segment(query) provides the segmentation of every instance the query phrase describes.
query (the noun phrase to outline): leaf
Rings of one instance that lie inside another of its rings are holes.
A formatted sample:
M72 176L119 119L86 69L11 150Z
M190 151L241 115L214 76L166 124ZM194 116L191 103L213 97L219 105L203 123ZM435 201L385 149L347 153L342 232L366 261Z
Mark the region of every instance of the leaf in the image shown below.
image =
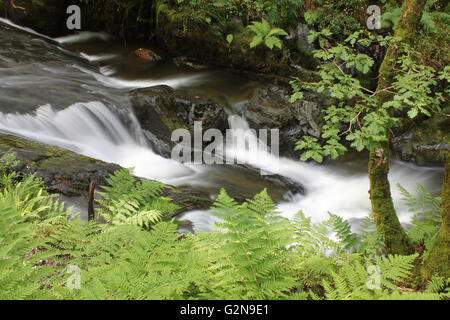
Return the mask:
M269 33L267 36L267 37L276 36L287 36L288 34L287 32L280 28L273 28Z
M253 48L261 44L262 42L263 44L263 37L259 36L260 35L255 35L253 38L252 42L250 44L250 48Z
M407 113L409 117L410 119L411 117L411 119L416 117L418 114L418 108L414 108L410 109Z
M227 42L230 44L231 44L234 38L233 34L228 34L226 37Z

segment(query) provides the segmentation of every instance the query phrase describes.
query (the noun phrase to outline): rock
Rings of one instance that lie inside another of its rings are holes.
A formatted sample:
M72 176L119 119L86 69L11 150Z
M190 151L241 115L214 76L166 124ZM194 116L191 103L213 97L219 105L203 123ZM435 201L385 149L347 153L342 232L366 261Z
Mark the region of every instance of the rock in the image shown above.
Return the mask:
M193 133L194 121L201 121L204 131L211 128L220 129L223 133L228 127L227 115L224 106L203 95L199 94L192 90L175 90L167 86L156 86L148 88L135 90L130 93L131 103L135 114L143 129L148 132L148 138L156 144L155 151L160 151L162 155L169 156L173 145L171 138L172 131L182 128L187 129Z
M12 169L26 174L34 174L43 180L49 192L63 195L62 199L66 200L70 203L77 203L77 206L83 210L83 202L87 203L87 197L90 181L96 181L98 187L108 184L105 179L108 175L121 168L119 165L108 163L80 155L73 152L55 147L43 145L9 135L2 135L0 137L0 157L9 152L13 153L18 161L18 164ZM182 207L175 213L178 214L186 211L209 208L212 203L208 193L203 192L187 187L177 188L172 186L166 185L162 196L172 198L174 202Z
M251 98L242 111L242 115L248 120L251 127L259 129L263 128L280 130L280 154L287 156L298 156L294 151L295 143L305 135L319 138L321 133L320 120L320 112L324 103L319 95L311 94L306 94L305 100L299 100L292 104L289 101L291 93L288 89L272 85L265 88L259 88L255 90Z
M161 59L161 57L153 51L149 49L146 49L140 48L136 50L133 53L143 60L151 62L158 61L162 60Z
M414 163L421 166L444 166L447 155L450 149L450 142L448 138L450 130L450 119L440 114L435 114L434 116L419 123L415 123L405 131L398 133L391 140L391 149L394 156L401 160ZM450 111L450 106L441 112L447 115Z
M106 184L105 177L116 170L121 168L120 166L79 155L71 151L61 149L54 147L41 145L30 141L24 140L8 135L0 135L0 156L10 151L14 154L18 162L17 166L12 169L29 174L33 173L38 177L42 179L50 192L55 193L59 193L68 196L79 196L87 192L91 181L96 181L97 185Z
M199 70L203 70L209 68L205 65L200 63L195 59L183 56L181 56L173 59L173 61L175 64L175 65L180 67L181 66L188 67L192 69Z

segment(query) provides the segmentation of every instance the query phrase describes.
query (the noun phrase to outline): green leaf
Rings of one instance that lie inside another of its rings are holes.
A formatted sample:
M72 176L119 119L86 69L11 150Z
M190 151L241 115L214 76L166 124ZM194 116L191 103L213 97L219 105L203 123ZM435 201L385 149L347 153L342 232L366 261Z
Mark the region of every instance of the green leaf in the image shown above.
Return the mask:
M253 38L252 42L250 44L250 48L253 48L261 44L262 42L263 44L263 37L259 36L260 35L255 35Z

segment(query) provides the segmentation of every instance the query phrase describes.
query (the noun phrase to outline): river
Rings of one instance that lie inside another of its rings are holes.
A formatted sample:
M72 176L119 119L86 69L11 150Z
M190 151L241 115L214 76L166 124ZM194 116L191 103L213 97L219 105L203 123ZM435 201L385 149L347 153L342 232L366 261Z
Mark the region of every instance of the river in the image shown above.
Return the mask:
M233 75L222 70L196 70L166 62L142 64L129 54L139 46L124 48L122 44L102 33L82 33L78 35L56 39L51 39L27 29L15 26L6 20L0 18L0 130L21 137L71 150L84 155L129 167L134 167L136 175L161 181L174 185L189 185L210 193L213 198L221 187L254 194L263 189L262 180L249 178L241 167L232 165L205 165L183 164L156 154L149 145L126 97L126 93L133 89L163 84L176 88L195 88L228 105L230 129L248 128L247 121L236 114L236 108L248 98L258 83ZM332 162L322 165L275 157L268 153L258 158L251 154L234 154L236 158L243 157L249 160L252 169L271 170L277 162L279 175L286 177L306 190L303 195L294 191L286 193L277 205L283 215L289 218L301 210L314 221L321 221L327 218L327 212L331 212L349 220L356 229L359 221L371 211L368 193L367 158L363 155ZM437 195L441 187L443 171L438 168L420 167L392 159L390 179L395 206L401 223L408 224L412 215L401 199L397 182L413 193L417 183L424 185L431 193ZM215 220L208 211L186 212L181 218L192 221L196 230L208 231Z

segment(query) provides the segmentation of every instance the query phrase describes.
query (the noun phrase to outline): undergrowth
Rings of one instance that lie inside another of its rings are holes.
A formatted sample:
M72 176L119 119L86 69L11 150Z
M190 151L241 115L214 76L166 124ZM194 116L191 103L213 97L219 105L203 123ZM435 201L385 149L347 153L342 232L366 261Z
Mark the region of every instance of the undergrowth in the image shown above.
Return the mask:
M109 223L83 222L77 217L69 220L70 213L51 196L47 194L40 180L32 176L22 176L4 168L14 160L10 157L3 157L0 166L0 299L327 299L336 300L359 299L440 299L448 297L448 280L435 275L426 287L416 290L407 287L408 278L412 276L417 255L405 256L385 255L371 217L365 219L358 234L352 232L348 222L332 213L326 221L314 223L300 211L291 221L282 217L265 190L242 204L237 204L223 189L212 208L212 214L219 218L215 232L191 234L179 234L175 220L158 218L176 209L170 200L159 197L162 186L159 182L139 181L133 177L130 170L122 170L109 177L107 186L103 187L100 213ZM402 190L412 208L418 212L410 229L410 234L416 241L429 242L439 223L433 212L437 212L438 203L421 188L421 197L417 198Z

